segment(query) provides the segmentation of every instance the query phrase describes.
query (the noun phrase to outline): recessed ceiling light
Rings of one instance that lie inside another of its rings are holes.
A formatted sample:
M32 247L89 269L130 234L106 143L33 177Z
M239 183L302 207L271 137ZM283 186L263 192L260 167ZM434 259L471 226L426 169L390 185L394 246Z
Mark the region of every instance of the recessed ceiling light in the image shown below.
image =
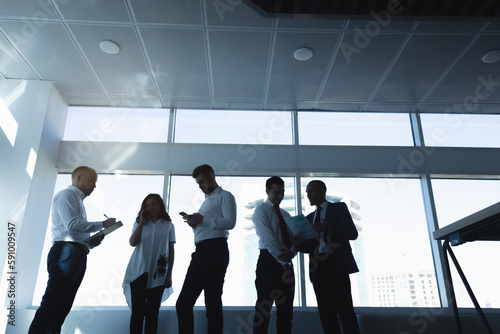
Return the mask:
M500 50L494 50L488 52L482 57L482 61L485 63L492 63L500 61Z
M302 61L308 60L313 56L313 52L311 49L307 48L298 48L294 53L295 60L296 59Z
M117 54L120 50L120 46L116 43L112 41L108 40L104 40L100 42L100 47L103 52L110 54Z

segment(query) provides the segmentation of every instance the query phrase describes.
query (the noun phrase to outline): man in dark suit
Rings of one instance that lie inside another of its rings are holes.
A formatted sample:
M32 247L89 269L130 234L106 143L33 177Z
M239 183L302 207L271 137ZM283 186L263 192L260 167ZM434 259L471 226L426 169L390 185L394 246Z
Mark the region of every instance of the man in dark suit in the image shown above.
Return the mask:
M310 277L316 296L318 307L323 329L325 334L341 334L340 323L344 334L359 334L360 332L353 306L349 274L359 271L352 253L349 240L356 240L358 233L346 204L342 202L332 203L326 201L326 186L323 181L315 180L307 184L306 193L311 205L317 206L317 210L308 215L307 219L312 223L315 230L320 234L319 238L303 241L299 247L301 251L309 253L310 263Z

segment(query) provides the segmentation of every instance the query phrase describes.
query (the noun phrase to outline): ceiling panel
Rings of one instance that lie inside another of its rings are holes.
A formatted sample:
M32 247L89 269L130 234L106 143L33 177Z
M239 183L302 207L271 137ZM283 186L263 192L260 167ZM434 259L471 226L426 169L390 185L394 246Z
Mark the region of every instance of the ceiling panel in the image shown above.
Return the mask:
M130 0L136 21L140 23L151 23L174 24L197 25L202 24L202 17L201 4L200 0Z
M155 28L142 27L140 31L145 44L146 51L149 57L155 78L160 90L160 94L165 97L171 96L188 97L210 97L207 58L204 37L204 33L202 29Z
M271 32L250 31L242 30L238 31L218 30L209 30L209 36L211 67L213 79L213 89L216 97L220 98L224 98L237 96L241 99L254 98L263 98L266 79L266 71L268 66L269 52L271 37Z
M413 35L404 49L376 94L373 100L408 101L419 101L429 89L431 84L436 81L452 62L459 52L464 49L471 36L453 35ZM415 62L416 58L420 62Z
M114 106L243 109L375 111L406 112L414 110L423 112L464 111L465 101L471 97L479 99L480 105L474 104L467 112L500 113L500 84L496 81L500 75L500 63L486 64L480 60L487 51L500 50L500 4L489 0L467 2L428 0L405 2L401 14L388 12L387 1L361 0L357 1L295 0L275 2L273 9L285 8L292 3L299 12L279 13L266 13L252 0L114 0L103 1L20 0L0 0L0 75L7 78L52 81L70 105L109 105ZM105 55L99 48L99 42L105 39L115 40L122 47L117 55ZM315 53L309 61L299 62L292 57L298 47L310 47ZM266 6L275 1L254 0ZM343 10L343 14L327 14L331 10ZM492 87L485 90L481 77ZM305 16L300 8L314 10Z
M466 21L462 20L458 21L421 21L415 31L428 32L434 32L439 33L446 32L450 32L454 33L459 32L476 32L480 30L485 23L484 21Z
M59 23L46 23L35 30L30 30L30 34L26 33L26 27L23 22L17 21L11 21L7 22L2 22L2 28L24 57L35 69L41 79L57 82L58 86L63 93L86 93L101 94L103 93L76 46L68 34L63 24Z
M393 58L405 39L406 34L381 34L372 39L363 39L360 34L354 34L350 33L344 35L332 69L322 95L322 99L333 99L341 101L359 101L368 99Z
M7 78L15 79L19 78L30 79L34 80L38 79L36 75L29 67L26 63L21 57L15 49L5 37L0 32L0 72Z
M144 96L157 96L154 85L138 40L134 28L129 26L108 26L76 24L70 24L70 28L78 40L81 47L86 51L85 55L92 65L92 67L107 93L112 94L122 94L127 95L132 94ZM104 52L100 49L99 45L102 40L111 40L117 42L123 50L117 54L111 55Z
M321 30L327 29L330 30L339 30L343 28L345 21L343 20L314 19L300 20L288 18L281 18L276 20L278 29L283 30L281 29L306 30L310 29Z
M126 1L122 0L91 1L66 1L55 2L60 12L65 19L70 20L102 21L115 22L132 22L127 8Z
M366 34L370 39L376 37L381 33L393 30L398 30L406 32L409 32L412 27L413 27L414 23L413 21L401 20L396 19L390 15L377 15L367 20L356 19L348 21L349 23L348 27L354 31L359 34Z
M494 80L500 80L500 62L489 64L482 62L482 56L488 51L495 49L500 49L500 34L498 35L490 35L480 36L464 55L460 60L433 91L426 101L455 101L462 104L479 93L484 86L493 85L489 94L485 95L481 98L480 102L493 103L500 103L500 84L494 84Z
M316 99L333 51L338 39L338 34L334 33L311 33L289 32L277 32L272 65L270 85L268 97L272 99ZM294 52L298 49L304 47L310 48L313 52L312 58L306 61L302 61L294 59Z
M32 18L44 19L57 18L57 14L50 0L0 0L0 17L16 17L25 19Z

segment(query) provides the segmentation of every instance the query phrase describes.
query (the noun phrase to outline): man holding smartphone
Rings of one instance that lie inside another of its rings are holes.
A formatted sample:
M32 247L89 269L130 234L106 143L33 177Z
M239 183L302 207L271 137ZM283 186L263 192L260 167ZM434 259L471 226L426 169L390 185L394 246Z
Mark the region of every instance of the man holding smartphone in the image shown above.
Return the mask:
M228 231L234 228L236 221L236 204L234 196L229 192L223 189L216 183L214 171L211 166L205 164L195 168L192 174L200 189L205 195L205 199L197 213L190 214L180 213L194 232L196 249L192 257L185 279L184 283L176 304L179 330L179 334L194 334L194 328L193 307L200 294L204 290L207 321L207 334L223 334L223 328L222 297L224 279L229 260L229 252L227 243Z

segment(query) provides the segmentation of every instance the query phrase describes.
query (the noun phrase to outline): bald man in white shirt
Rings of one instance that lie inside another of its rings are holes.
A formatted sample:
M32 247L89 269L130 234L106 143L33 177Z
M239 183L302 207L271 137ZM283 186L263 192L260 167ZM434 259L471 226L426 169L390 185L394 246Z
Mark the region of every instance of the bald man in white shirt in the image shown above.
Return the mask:
M28 334L53 334L60 333L64 321L72 306L74 299L85 273L87 256L90 246L85 243L91 232L96 232L117 222L114 218L109 218L104 221L91 222L87 221L86 211L82 201L95 190L98 175L93 168L82 166L75 169L72 174L72 185L56 194L52 204L52 226L53 244L48 255L47 266L49 277L46 289L40 305L30 326ZM102 238L96 240L90 247L94 247L100 244Z

